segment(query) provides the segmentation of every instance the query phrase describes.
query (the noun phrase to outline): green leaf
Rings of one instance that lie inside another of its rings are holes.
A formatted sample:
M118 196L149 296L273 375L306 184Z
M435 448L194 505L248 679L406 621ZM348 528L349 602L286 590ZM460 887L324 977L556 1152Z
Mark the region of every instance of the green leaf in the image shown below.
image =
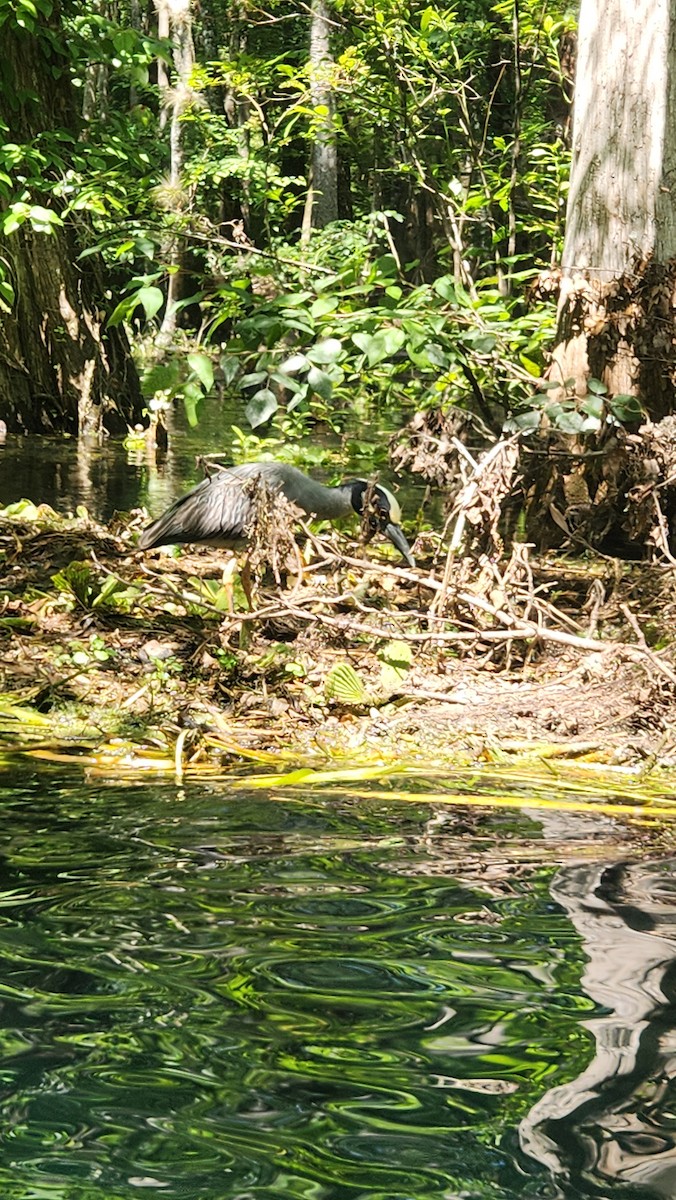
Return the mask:
M123 581L111 575L107 575L101 586L99 593L92 602L92 608L95 609L106 605L117 592L126 590L126 586Z
M410 644L402 641L395 640L388 642L384 648L378 652L378 657L384 662L398 666L405 674L409 669L413 660L413 656L412 649Z
M390 326L380 330L370 338L366 351L369 366L373 367L382 361L395 355L402 346L406 340L406 334L404 330L398 327Z
M159 310L164 302L164 295L160 288L152 286L147 286L140 289L136 294L134 307L142 305L147 321L152 320Z
M278 408L278 401L274 392L267 387L258 391L246 405L245 412L246 417L251 427L256 428L269 420Z
M338 663L331 668L325 682L324 688L326 699L334 699L343 704L354 705L364 705L368 699L365 685L352 666L347 663Z
M436 8L428 7L422 13L420 17L420 29L421 33L425 34L432 24L437 22L438 17Z
M286 408L289 413L295 410L307 396L309 390L307 384L303 384L298 387L297 392L287 404Z
M599 395L606 395L608 390L606 385L601 381L595 378L589 378L586 384L588 392Z
M199 353L189 353L187 356L187 362L191 369L201 382L206 394L211 390L214 380L214 374L212 361L207 355Z
M564 433L575 434L582 431L585 423L585 419L582 413L574 410L572 411L561 411L557 416L555 422L556 427Z
M15 301L15 291L11 284L8 280L0 280L0 308L3 308L7 311L11 311Z
M541 415L538 411L533 410L519 413L509 418L504 424L503 431L509 434L517 432L529 433L533 431L539 427L541 420Z
M284 390L296 393L305 386L292 376L284 374L278 371L270 372L269 381L276 383Z
M202 389L198 382L189 380L183 387L182 391L185 411L189 425L193 428L198 424L197 413L198 405L203 398L204 394Z
M636 396L625 394L617 394L608 401L608 407L615 418L622 423L635 423L644 418L645 414L644 410L639 400Z
M343 349L341 341L336 338L327 338L317 343L307 351L307 359L314 364L327 364L335 362L341 354Z
M449 356L438 343L428 343L424 348L423 352L430 364L437 366L443 369L447 369L449 362Z
M367 351L372 339L371 335L366 333L358 332L353 334L351 339L358 349L367 354Z
M602 395L593 395L586 398L580 405L580 409L589 416L600 420L604 416L605 402Z
M519 354L519 360L529 374L534 377L539 378L542 372L540 367L537 363L530 359L524 354Z
M392 641L386 645L378 655L383 664L381 671L381 688L384 693L389 694L398 689L410 670L412 662L412 650L410 645L401 641Z
M433 290L443 299L452 303L457 303L457 291L455 282L452 276L446 275L440 277L433 281L432 286Z
M128 297L120 301L116 306L108 319L108 325L112 327L116 326L122 323L130 317L134 310L135 306L133 299Z
M308 359L303 353L296 353L285 360L279 367L279 371L285 374L292 375L307 368L308 364Z
M310 306L310 313L313 318L321 317L337 309L339 305L339 298L335 296L321 296Z
M226 385L233 383L239 372L239 362L237 357L226 353L221 356L220 365L224 381Z
M268 372L265 370L261 370L246 374L240 378L239 385L242 390L254 386L256 386L264 381L268 378Z
M491 354L497 345L497 337L492 334L476 334L473 332L466 335L462 340L470 347L472 351L478 354Z
M60 216L56 213L41 206L31 206L29 214L29 219L33 229L37 232L52 234L56 226L62 226L63 222Z
M308 372L307 379L309 387L317 394L325 400L330 399L333 389L333 384L329 375L317 367L311 366Z

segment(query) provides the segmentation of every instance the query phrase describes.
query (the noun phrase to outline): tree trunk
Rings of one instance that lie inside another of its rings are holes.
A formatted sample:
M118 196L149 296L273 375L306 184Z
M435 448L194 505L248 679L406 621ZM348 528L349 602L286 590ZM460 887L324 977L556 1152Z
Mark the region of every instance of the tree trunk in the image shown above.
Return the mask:
M142 402L138 379L124 331L120 328L104 329L104 314L98 309L94 297L102 291L93 272L91 259L84 265L74 266L78 251L71 230L57 229L53 235L35 234L26 225L9 238L0 241L0 255L11 264L16 301L11 313L4 315L0 329L0 415L10 430L22 432L98 433L104 428L110 433L123 432L141 418Z
M183 128L181 118L193 98L189 80L195 61L190 6L190 0L164 0L164 9L169 13L173 43L174 60L177 78L171 97L170 150L170 172L169 185L166 191L166 206L178 216L183 211L185 199L183 184ZM175 332L177 320L177 304L181 296L183 256L182 243L175 237L165 249L169 270L165 312L158 337L158 345L165 345L170 342Z
M15 293L10 312L3 312L0 324L0 415L11 431L97 433L103 428L115 433L141 418L142 403L137 376L122 329L104 329L105 317L96 300L103 295L95 256L78 261L81 248L74 227L55 225L51 234L35 232L27 219L16 231L0 239L0 263ZM17 143L38 144L44 132L56 124L78 137L76 109L66 61L57 48L61 32L56 12L50 21L42 20L30 32L9 19L3 26L3 78L0 84L0 122L5 121ZM54 203L36 190L32 203Z
M85 125L97 119L103 119L107 116L108 108L109 62L102 60L88 64L85 72L82 102L82 115ZM92 4L92 11L98 16L107 16L107 0L95 0Z
M573 157L564 250L558 338L550 376L582 398L590 377L602 380L611 396L618 393L635 395L655 420L673 410L676 381L676 342L674 338L674 307L676 303L676 207L672 190L676 176L676 13L673 5L657 0L581 0L573 130Z
M311 103L318 117L313 141L310 178L303 219L302 240L307 243L312 228L319 229L338 219L338 164L335 122L335 99L332 77L334 66L330 42L331 19L327 0L312 0L310 39Z
M169 78L165 59L160 55L157 59L157 83L161 105L159 125L161 131L165 128L169 106ZM168 41L170 34L170 27L169 6L167 0L155 0L155 6L157 13L157 37L163 41Z

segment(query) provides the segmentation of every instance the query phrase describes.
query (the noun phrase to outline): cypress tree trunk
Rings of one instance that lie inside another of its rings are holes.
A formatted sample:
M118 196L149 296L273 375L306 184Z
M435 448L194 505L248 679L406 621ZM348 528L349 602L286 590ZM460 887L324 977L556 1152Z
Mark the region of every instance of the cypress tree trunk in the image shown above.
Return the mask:
M311 173L303 220L303 240L307 241L312 228L321 228L338 218L338 164L335 122L335 99L331 76L334 63L331 51L330 36L331 23L329 6L326 0L312 0L310 38L311 98L313 108L319 114L312 148Z
M136 373L123 330L105 328L105 315L96 303L103 294L99 266L93 256L77 261L82 248L73 225L54 225L51 234L36 232L26 220L17 230L0 239L0 264L15 296L10 311L0 313L0 415L11 431L97 433L104 427L111 432L121 431L140 418L142 402ZM58 49L61 32L55 8L49 21L41 18L32 32L8 18L2 23L3 71L0 83L0 117L10 129L12 141L28 145L39 144L44 132L59 126L78 137L78 118L65 57ZM48 204L40 194L30 197L33 204Z
M603 380L611 394L635 394L654 419L673 411L676 380L676 347L674 315L676 296L676 17L675 4L663 0L581 0L573 130L573 157L563 260L563 281L559 309L558 345L554 355L552 379L572 380L576 395L583 397L589 377Z

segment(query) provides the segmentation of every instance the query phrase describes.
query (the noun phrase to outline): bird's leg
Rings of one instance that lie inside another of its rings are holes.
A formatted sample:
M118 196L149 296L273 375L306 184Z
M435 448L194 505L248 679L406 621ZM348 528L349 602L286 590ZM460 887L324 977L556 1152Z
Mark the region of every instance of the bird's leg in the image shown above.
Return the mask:
M233 557L228 559L223 568L221 585L224 590L229 614L234 613L234 596L233 579L237 563L235 558Z
M253 611L254 607L253 598L253 583L251 569L250 558L247 554L243 562L240 573L240 578L243 591L248 605L249 611Z

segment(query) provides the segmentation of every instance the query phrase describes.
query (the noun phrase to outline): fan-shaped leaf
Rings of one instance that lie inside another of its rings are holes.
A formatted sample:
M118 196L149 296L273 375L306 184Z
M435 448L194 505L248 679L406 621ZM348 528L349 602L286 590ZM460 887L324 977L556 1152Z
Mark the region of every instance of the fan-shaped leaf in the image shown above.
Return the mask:
M367 703L367 693L363 682L351 665L347 663L338 663L330 671L326 679L324 688L327 699L334 699L344 704L361 705Z

